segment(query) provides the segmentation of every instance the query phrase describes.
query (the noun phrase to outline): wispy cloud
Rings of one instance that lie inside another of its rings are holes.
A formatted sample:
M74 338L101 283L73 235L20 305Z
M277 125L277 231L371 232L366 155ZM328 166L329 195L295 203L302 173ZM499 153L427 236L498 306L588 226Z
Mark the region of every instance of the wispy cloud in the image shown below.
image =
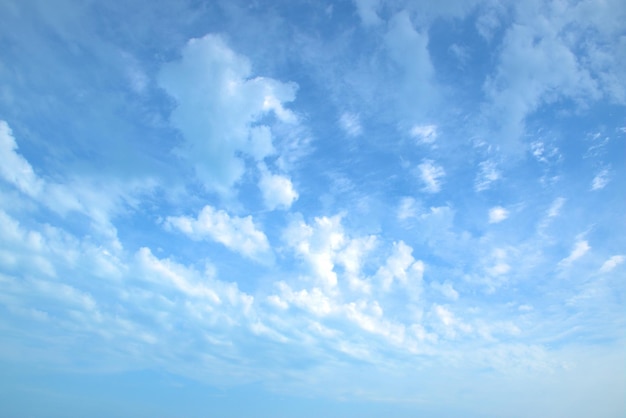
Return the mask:
M626 256L622 255L614 255L604 262L599 271L601 273L608 273L610 272L625 261L626 260Z
M501 172L497 168L496 162L489 160L481 162L478 166L479 168L474 184L475 191L483 191L488 189L491 187L492 183L498 180L502 177Z
M410 135L418 141L418 143L425 144L432 144L436 141L438 134L436 125L414 125L410 131Z
M559 265L564 266L569 266L575 261L584 256L591 248L586 240L580 240L576 242L576 243L570 255L560 261Z
M429 193L438 193L441 189L441 185L442 179L445 175L444 169L433 161L428 159L424 159L422 163L418 165L418 173L420 178L424 185L423 190Z
M610 173L608 169L604 169L595 175L595 176L592 181L591 188L592 191L604 189L603 188L609 183L610 179Z
M358 114L350 113L343 113L340 118L339 122L341 127L348 136L355 137L360 135L364 132L361 124L360 119Z

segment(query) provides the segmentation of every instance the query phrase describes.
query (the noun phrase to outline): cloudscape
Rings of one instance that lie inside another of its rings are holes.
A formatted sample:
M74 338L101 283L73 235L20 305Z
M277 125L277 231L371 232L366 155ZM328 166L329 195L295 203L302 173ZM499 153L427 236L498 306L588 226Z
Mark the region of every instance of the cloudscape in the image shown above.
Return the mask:
M429 1L389 0L112 0L1 0L0 11L0 417L407 417L617 418L626 416L626 4L620 0Z

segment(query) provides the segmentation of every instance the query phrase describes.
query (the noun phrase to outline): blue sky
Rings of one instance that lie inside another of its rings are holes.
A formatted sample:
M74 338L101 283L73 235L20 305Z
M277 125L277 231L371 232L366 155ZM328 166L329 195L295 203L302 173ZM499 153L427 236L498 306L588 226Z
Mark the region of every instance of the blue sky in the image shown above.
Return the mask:
M3 415L42 417L382 417L624 417L626 386L626 3L618 0L440 1L349 0L339 1L147 1L3 0L0 4L0 406Z

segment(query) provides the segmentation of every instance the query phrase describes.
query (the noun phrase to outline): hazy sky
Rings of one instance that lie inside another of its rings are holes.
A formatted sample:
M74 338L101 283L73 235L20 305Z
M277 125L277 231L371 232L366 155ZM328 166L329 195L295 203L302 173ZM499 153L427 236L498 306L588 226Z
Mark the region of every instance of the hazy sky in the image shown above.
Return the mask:
M620 0L500 1L304 0L0 0L0 415L20 417L520 417L617 418L626 416L626 1Z

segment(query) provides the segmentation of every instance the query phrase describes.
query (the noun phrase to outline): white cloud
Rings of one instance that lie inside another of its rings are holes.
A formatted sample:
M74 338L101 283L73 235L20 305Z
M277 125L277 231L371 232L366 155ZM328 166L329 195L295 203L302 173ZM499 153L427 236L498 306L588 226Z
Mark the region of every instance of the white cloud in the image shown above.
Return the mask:
M397 216L398 220L404 220L412 218L417 218L419 210L419 206L414 198L409 197L405 197L401 199L397 212Z
M298 291L292 290L290 286L283 282L279 282L278 285L282 297L277 300L283 300L308 311L317 316L326 316L339 311L340 307L332 298L327 295L319 288L315 287L309 290L305 289ZM280 307L280 302L278 304Z
M500 206L492 207L489 211L489 223L498 223L508 218L509 214L508 210Z
M441 187L441 178L445 176L445 172L443 168L437 165L431 160L425 159L422 163L418 165L419 175L421 179L424 184L423 190L430 193L436 193L440 191Z
M13 136L9 125L4 121L0 119L0 175L7 181L11 183L28 196L34 197L38 195L44 186L44 182L36 175L31 165L21 155L17 153L17 144Z
M592 182L591 189L593 191L602 189L608 184L610 180L609 171L608 169L603 169L595 176Z
M459 332L466 334L474 331L472 326L457 318L447 307L440 305L434 305L431 313L439 320L441 333L447 338L454 339L458 336Z
M431 144L435 142L438 134L436 125L415 125L410 132L411 136L416 139L419 143L424 144Z
M443 283L435 282L431 282L431 287L440 292L444 296L449 299L455 301L459 299L459 293L455 290L453 286L450 282L447 281Z
M346 278L351 289L369 294L371 290L369 283L360 277L363 263L365 258L377 245L377 238L371 234L370 236L350 239L343 249L336 256L337 263L343 266Z
M144 247L139 250L136 256L137 262L144 274L149 280L163 283L171 285L180 291L190 296L206 299L216 305L222 302L215 290L199 283L194 283L194 276L201 276L196 272L192 271L181 265L168 260L163 260L159 259L153 255L149 248Z
M270 127L263 125L251 127L249 141L249 152L257 161L261 161L266 157L275 154L276 151L272 142L272 133Z
M359 115L354 113L343 113L339 121L341 128L345 131L348 136L354 137L358 136L362 134L363 130L360 120Z
M429 40L427 30L417 31L413 25L409 12L404 10L391 17L388 22L388 27L384 40L392 62L396 65L398 72L395 76L399 82L398 88L401 93L396 108L400 116L405 116L414 120L421 117L421 112L432 102L436 92L433 87L432 79L434 74L434 68L432 64L428 47Z
M477 175L474 183L474 187L476 191L481 191L486 190L490 188L492 183L500 179L501 177L501 172L497 169L497 165L491 160L480 162L479 167L479 171Z
M601 273L607 273L611 271L626 260L626 256L622 255L614 255L604 262L599 271Z
M559 12L542 2L524 2L516 5L516 24L510 26L504 36L498 68L494 76L488 78L484 88L491 101L491 117L500 130L499 135L505 150L523 151L518 142L523 132L526 116L545 103L549 103L564 97L573 99L594 100L602 97L597 82L585 61L579 59L575 51L578 46L562 34L566 26L579 23L570 22L572 14Z
M347 318L358 325L362 329L373 334L381 335L395 345L401 345L405 339L405 329L404 325L391 322L383 319L383 311L377 301L367 302L363 301L347 303L344 307Z
M138 197L156 188L156 182L150 178L140 179L124 179L110 178L105 181L97 178L81 177L65 179L61 182L52 182L43 177L37 176L29 162L17 152L17 144L7 123L0 120L0 176L10 183L23 193L37 201L37 203L63 216L73 212L81 213L91 219L93 230L117 242L117 232L110 219L115 214L137 205Z
M555 199L552 204L547 213L548 217L551 218L557 217L559 215L562 208L565 202L565 198L560 197L556 199Z
M167 217L166 226L177 229L195 240L199 240L208 238L223 245L228 248L252 259L259 260L266 258L271 251L266 235L254 225L251 216L241 217L231 216L223 210L219 210L207 205L200 212L197 219L185 216L175 217Z
M266 207L271 210L280 209L289 209L294 201L298 199L299 195L294 189L291 180L287 177L270 173L266 170L262 170L262 174L259 185L263 198Z
M420 260L416 261L412 255L413 249L402 241L393 244L393 253L387 259L385 265L379 268L376 275L381 281L383 290L389 291L394 281L398 281L401 285L419 290L422 281L424 270L424 263Z
M183 50L181 60L166 64L159 75L159 84L177 100L177 106L171 116L171 122L184 134L185 142L177 152L192 163L197 175L208 189L226 193L233 184L239 180L245 170L245 161L237 155L242 152L260 159L274 151L268 142L271 138L265 128L252 128L251 125L269 114L273 114L279 120L286 123L294 123L297 119L293 113L284 107L284 103L295 100L296 86L290 83L283 83L269 78L253 77L248 60L232 51L219 36L208 35L202 38L190 40Z
M580 240L575 244L574 248L568 257L562 259L559 263L559 265L566 266L570 265L571 263L585 255L591 248L586 240Z
M364 26L371 26L380 24L382 21L378 15L377 10L380 4L380 0L353 0L357 9L360 18Z
M309 225L303 221L300 220L292 222L285 231L283 235L286 242L295 252L299 256L306 260L313 274L325 288L334 288L337 284L337 274L334 270L336 258L338 253L346 244L346 240L341 223L341 216L336 216L332 217L323 217L315 218L313 225Z

